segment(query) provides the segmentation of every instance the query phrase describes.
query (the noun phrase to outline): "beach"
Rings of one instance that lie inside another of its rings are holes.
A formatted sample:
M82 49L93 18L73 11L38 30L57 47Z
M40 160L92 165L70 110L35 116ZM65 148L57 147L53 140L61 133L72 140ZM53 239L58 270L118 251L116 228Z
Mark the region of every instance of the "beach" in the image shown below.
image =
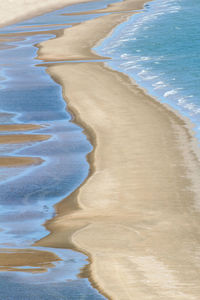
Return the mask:
M0 4L0 18L1 16L0 26L3 26L19 22L19 21L29 19L35 16L41 15L48 12L61 8L68 5L74 5L72 4L82 3L86 2L87 1L83 0L46 0L44 3L43 1L39 2L38 0L28 0L30 1L22 0L18 0L14 2L11 0L7 1L3 0ZM87 2L89 2L94 0L88 0Z
M55 205L56 215L53 219L47 221L45 225L50 234L33 245L43 247L71 249L82 252L88 256L89 264L81 272L80 276L88 277L93 286L108 299L123 299L160 300L176 299L198 300L200 293L199 281L200 275L199 255L200 243L199 239L200 223L198 206L199 194L198 182L200 178L199 151L190 122L176 113L173 109L151 97L129 77L108 67L105 62L108 58L99 56L92 48L98 44L111 33L115 27L125 21L133 14L133 10L141 9L145 1L127 1L112 4L99 12L98 17L63 30L54 38L38 44L38 59L47 63L47 72L62 88L67 107L73 116L73 121L81 127L94 148L87 158L90 165L89 175L83 184L68 197ZM37 140L50 137L39 135L31 136Z

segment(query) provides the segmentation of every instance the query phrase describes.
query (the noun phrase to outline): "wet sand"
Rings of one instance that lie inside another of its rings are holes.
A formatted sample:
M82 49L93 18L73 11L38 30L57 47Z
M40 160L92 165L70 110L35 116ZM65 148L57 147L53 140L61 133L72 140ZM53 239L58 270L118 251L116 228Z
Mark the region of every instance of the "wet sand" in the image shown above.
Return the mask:
M200 177L199 160L197 156L194 139L188 127L189 123L179 117L172 111L149 96L125 75L112 70L100 62L87 62L80 63L69 63L56 64L48 67L48 72L63 88L63 94L76 122L83 127L94 148L93 152L88 156L91 168L89 177L83 185L69 197L56 205L57 216L45 224L51 233L35 245L59 248L70 248L84 252L89 256L90 265L83 276L87 276L96 288L110 299L123 299L160 300L177 299L198 300L200 293L199 281L200 275L199 253L200 246L199 188L198 184ZM108 15L74 26L63 31L61 36L43 43L39 47L39 58L48 61L102 59L90 49L110 33L114 27L128 18L133 13L127 13L127 9L133 10L142 7L144 1L127 1L114 5L113 11L122 12Z
M42 251L31 249L4 249L0 250L0 271L15 271L19 272L20 271L24 272L39 273L46 272L49 267L53 267L56 262L61 260L56 255L50 252L46 251ZM26 267L29 266L28 268Z
M42 126L30 124L3 124L5 125L0 125L0 132L4 132L3 133L0 137L0 145L3 144L3 145L10 144L29 144L35 142L39 142L47 140L52 136L48 135L34 134L15 133L13 134L8 132L23 132L36 130L41 128ZM44 160L39 157L29 157L9 156L0 156L0 166L3 167L21 167L33 165L40 165L43 161Z
M89 269L85 270L94 286L110 299L150 299L154 300L181 299L199 299L200 291L199 283L200 275L199 252L200 217L198 208L199 190L198 184L200 177L199 160L196 152L195 141L188 122L178 116L166 106L159 103L149 96L125 75L112 70L99 61L92 62L56 64L48 67L48 72L63 88L63 94L70 110L74 114L76 122L84 127L94 147L94 151L87 157L91 164L90 175L85 183L65 201L73 201L74 205L64 207L64 201L56 205L58 215L45 225L51 234L35 244L51 247L71 247L87 254L90 260ZM64 30L63 35L54 39L40 44L39 57L44 60L87 60L101 58L90 49L100 40L111 32L116 25L128 18L130 14L126 12L119 14L112 14L95 19ZM121 3L114 6L119 12Z
M1 135L0 136L0 145L17 144L29 145L34 143L43 141L47 140L51 137L50 135L32 134L16 134L18 133L12 134L5 133ZM0 156L0 166L3 167L20 167L34 165L40 165L43 161L44 160L39 157L27 157L11 156L7 156L3 155L5 156ZM7 125L0 125L0 131L7 132L23 131L35 130L39 128L41 128L41 126L37 125L26 124L20 125L22 124L9 124Z
M0 227L1 238L0 253L0 271L1 285L4 285L2 298L6 299L11 297L16 299L43 299L47 297L51 299L60 299L66 296L76 300L74 294L90 298L95 295L98 300L104 298L93 289L87 280L77 278L78 270L87 263L86 256L70 250L54 249L44 249L32 247L33 242L48 234L43 226L44 222L54 215L53 204L59 201L80 184L76 182L87 176L88 163L85 158L85 154L91 146L79 127L69 121L71 115L65 111L65 105L61 93L61 89L45 72L44 67L38 67L34 61L36 49L33 44L46 38L46 34L50 39L55 33L56 25L51 23L52 14L44 16L46 23L50 22L49 26L44 25L42 17L36 26L30 27L25 25L21 26L15 25L1 29L1 78L0 149L1 183L0 196L1 200ZM61 18L57 11L53 20L59 23ZM48 29L41 32L41 26ZM66 280L71 280L70 285Z
M15 134L11 135L7 134L8 135L0 135L0 144L14 144L30 142L35 142L47 140L51 137L49 135L45 135L27 134Z
M41 128L41 126L33 124L7 124L3 125L0 125L0 131L8 132L11 131L27 131L39 129Z
M40 158L26 157L11 157L7 156L9 157L0 157L0 166L3 167L14 167L21 166L38 165L40 164L44 161Z

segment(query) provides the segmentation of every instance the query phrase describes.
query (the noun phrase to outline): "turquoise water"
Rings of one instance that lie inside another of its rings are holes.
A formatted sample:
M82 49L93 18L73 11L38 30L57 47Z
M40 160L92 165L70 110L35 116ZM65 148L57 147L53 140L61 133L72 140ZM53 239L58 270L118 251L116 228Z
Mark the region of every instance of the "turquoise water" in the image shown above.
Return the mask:
M0 30L2 36L7 33L11 34L9 41L0 45L0 124L30 124L42 125L42 129L26 132L37 134L47 134L53 137L49 140L44 142L15 145L0 145L0 155L40 157L44 159L44 164L37 166L14 168L1 168L0 181L0 249L6 249L31 248L33 243L48 234L46 230L42 225L55 214L53 205L67 196L81 184L88 175L89 167L85 156L93 149L81 128L72 122L72 118L62 97L62 89L47 74L43 65L36 59L37 49L34 45L40 42L53 37L52 32L42 33L48 29L44 25L52 25L50 30L57 30L97 16L93 14L80 16L63 16L63 13L76 12L104 7L113 1L107 0L92 3L87 3L50 13ZM200 123L200 90L199 86L200 70L200 18L200 3L196 0L157 0L147 4L141 13L135 15L115 30L112 36L104 41L97 51L104 55L112 57L111 66L130 75L151 94L161 101L168 103L182 114L190 118L196 125L197 136L200 137L198 130ZM15 299L68 299L72 300L81 299L106 299L92 288L87 279L79 279L77 275L79 271L87 262L85 256L70 250L34 247L37 250L46 250L56 254L63 260L43 274L32 274L12 272L8 273L0 273L0 287L1 291L0 300ZM36 24L37 28L30 27ZM19 37L22 32L25 36ZM9 134L5 132L0 134Z
M145 5L142 12L132 17L126 23L121 25L115 30L113 35L102 43L101 47L96 50L102 54L112 57L111 66L116 69L127 73L135 79L137 83L143 87L152 95L160 100L169 104L185 116L189 117L196 124L196 135L200 138L199 128L200 122L200 16L200 0L156 0Z

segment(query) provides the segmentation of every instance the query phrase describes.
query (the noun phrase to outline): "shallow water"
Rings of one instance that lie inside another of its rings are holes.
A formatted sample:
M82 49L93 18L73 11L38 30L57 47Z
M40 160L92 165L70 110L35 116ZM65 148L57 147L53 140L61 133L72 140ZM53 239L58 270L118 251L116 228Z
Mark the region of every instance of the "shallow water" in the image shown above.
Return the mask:
M200 87L199 83L200 79L200 44L199 40L200 30L200 2L197 0L156 0L146 4L142 12L130 18L128 22L118 26L111 37L105 40L97 50L100 54L112 57L111 66L132 76L136 82L147 90L152 95L161 101L169 104L183 115L189 117L196 126L196 135L200 139Z
M103 8L114 1L106 0L72 6L10 26L0 29L0 127L4 124L30 124L42 126L41 128L24 131L1 131L0 136L21 134L47 135L51 137L46 141L0 144L0 153L1 157L7 156L11 157L37 157L43 160L42 164L35 166L1 167L0 184L0 252L8 253L20 249L33 249L33 251L47 251L53 253L59 257L62 261L56 262L43 273L35 273L41 266L31 267L28 262L22 266L13 266L12 272L0 272L0 278L1 294L0 299L71 299L106 299L92 288L87 279L78 278L79 269L87 264L86 256L71 250L34 247L30 248L34 243L48 234L43 224L55 215L54 205L72 193L86 178L89 171L89 166L85 156L93 149L91 145L84 134L82 129L73 122L62 96L62 88L49 77L40 61L36 59L38 49L35 45L40 42L55 37L56 31L71 25L71 24L94 18L95 14L68 16L63 16L63 13L71 13ZM32 271L27 273L28 268Z

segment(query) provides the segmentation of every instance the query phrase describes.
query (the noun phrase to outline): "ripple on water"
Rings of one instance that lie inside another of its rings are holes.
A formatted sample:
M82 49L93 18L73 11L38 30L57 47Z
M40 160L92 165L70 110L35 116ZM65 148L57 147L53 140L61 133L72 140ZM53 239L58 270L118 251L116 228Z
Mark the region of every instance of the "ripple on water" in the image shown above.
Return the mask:
M103 8L114 1L104 0L69 7L13 25L0 29L1 68L0 77L0 156L1 173L0 182L0 271L0 278L1 298L6 299L24 299L105 299L97 291L92 288L87 279L81 279L76 276L87 263L85 255L69 250L52 248L30 247L49 233L42 224L56 215L53 205L66 197L79 186L88 175L89 166L85 156L93 149L80 127L73 123L62 96L62 88L50 78L44 68L36 58L38 49L34 45L40 42L54 37L52 30L58 30L68 27L72 24L91 19L98 15L92 14L64 16L63 13L72 13ZM2 268L2 259L5 263Z

